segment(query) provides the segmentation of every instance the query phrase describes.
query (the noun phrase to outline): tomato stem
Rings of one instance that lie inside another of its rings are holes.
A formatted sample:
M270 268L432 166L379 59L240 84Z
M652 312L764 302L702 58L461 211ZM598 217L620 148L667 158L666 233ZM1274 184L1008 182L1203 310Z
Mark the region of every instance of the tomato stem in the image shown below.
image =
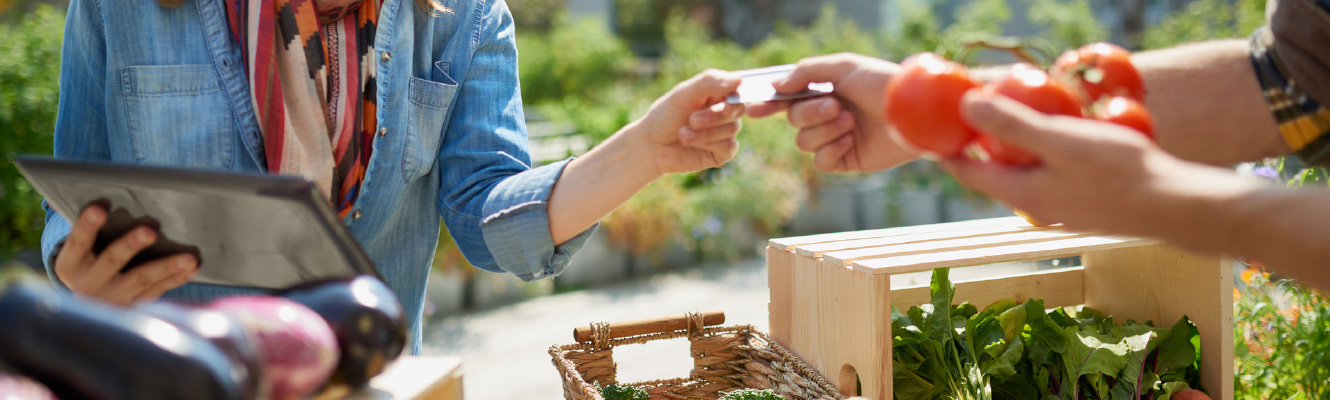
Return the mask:
M1021 61L1036 66L1044 65L1030 55L1030 53L1026 51L1027 45L1018 41L1014 44L1000 44L990 40L982 39L964 42L965 54L967 56L976 49L986 49L1004 51L1011 54Z

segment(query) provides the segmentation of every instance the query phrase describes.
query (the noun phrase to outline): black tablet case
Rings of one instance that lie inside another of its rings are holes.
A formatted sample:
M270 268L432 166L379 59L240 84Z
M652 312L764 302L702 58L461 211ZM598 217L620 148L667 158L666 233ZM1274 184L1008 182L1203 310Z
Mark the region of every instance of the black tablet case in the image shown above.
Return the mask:
M109 211L107 223L99 233L94 249L95 253L136 226L152 226L159 231L158 241L135 257L126 268L131 268L151 260L183 252L193 253L200 259L200 271L191 282L216 285L277 289L313 280L359 274L380 276L367 256L312 183L297 177L223 172L204 170L74 161L20 156L15 163L33 186L46 197L49 206L72 223L86 206L99 202Z

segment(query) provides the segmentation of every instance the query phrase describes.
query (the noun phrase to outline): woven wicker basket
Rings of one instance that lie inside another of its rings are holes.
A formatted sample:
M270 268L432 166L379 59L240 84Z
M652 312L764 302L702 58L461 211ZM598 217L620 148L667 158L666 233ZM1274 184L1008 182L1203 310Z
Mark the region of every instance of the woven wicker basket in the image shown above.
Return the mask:
M565 398L569 400L604 400L594 384L605 385L616 384L616 364L613 359L613 349L617 346L686 337L689 341L694 365L689 377L626 384L644 389L655 399L716 399L724 393L743 388L770 389L790 400L839 400L845 398L821 375L767 336L748 325L708 327L725 321L723 313L714 312L705 314L693 313L667 318L611 324L597 323L575 330L575 344L552 346L549 351L562 378Z

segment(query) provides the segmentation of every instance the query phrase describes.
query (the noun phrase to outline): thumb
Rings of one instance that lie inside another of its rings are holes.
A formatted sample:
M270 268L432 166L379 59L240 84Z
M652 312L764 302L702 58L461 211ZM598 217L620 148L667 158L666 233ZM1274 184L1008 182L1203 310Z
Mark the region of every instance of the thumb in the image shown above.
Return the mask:
M675 87L670 96L674 98L699 107L711 105L713 99L722 98L735 92L742 78L738 75L733 73L716 69L708 69L683 82Z
M772 83L778 93L793 93L805 91L810 83L827 82L837 82L841 79L855 70L858 66L854 61L844 54L832 55L807 58L800 60L794 69L784 78Z
M964 117L974 128L1004 142L1009 143L1036 153L1042 159L1060 145L1063 137L1047 129L1050 117L1038 112L1019 102L989 91L972 89L962 99L961 110Z

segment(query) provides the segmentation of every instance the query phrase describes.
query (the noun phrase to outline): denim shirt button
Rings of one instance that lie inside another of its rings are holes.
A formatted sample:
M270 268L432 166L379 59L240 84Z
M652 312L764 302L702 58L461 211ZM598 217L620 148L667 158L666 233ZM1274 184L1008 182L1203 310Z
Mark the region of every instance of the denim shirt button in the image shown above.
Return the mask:
M352 214L352 218L353 220L357 220L361 218L362 214L363 213L359 210L355 210Z
M379 129L378 136L380 138L386 137L387 129L386 127L382 127Z
M385 50L381 54L381 61L385 63L389 62L391 60L391 56L390 52Z

